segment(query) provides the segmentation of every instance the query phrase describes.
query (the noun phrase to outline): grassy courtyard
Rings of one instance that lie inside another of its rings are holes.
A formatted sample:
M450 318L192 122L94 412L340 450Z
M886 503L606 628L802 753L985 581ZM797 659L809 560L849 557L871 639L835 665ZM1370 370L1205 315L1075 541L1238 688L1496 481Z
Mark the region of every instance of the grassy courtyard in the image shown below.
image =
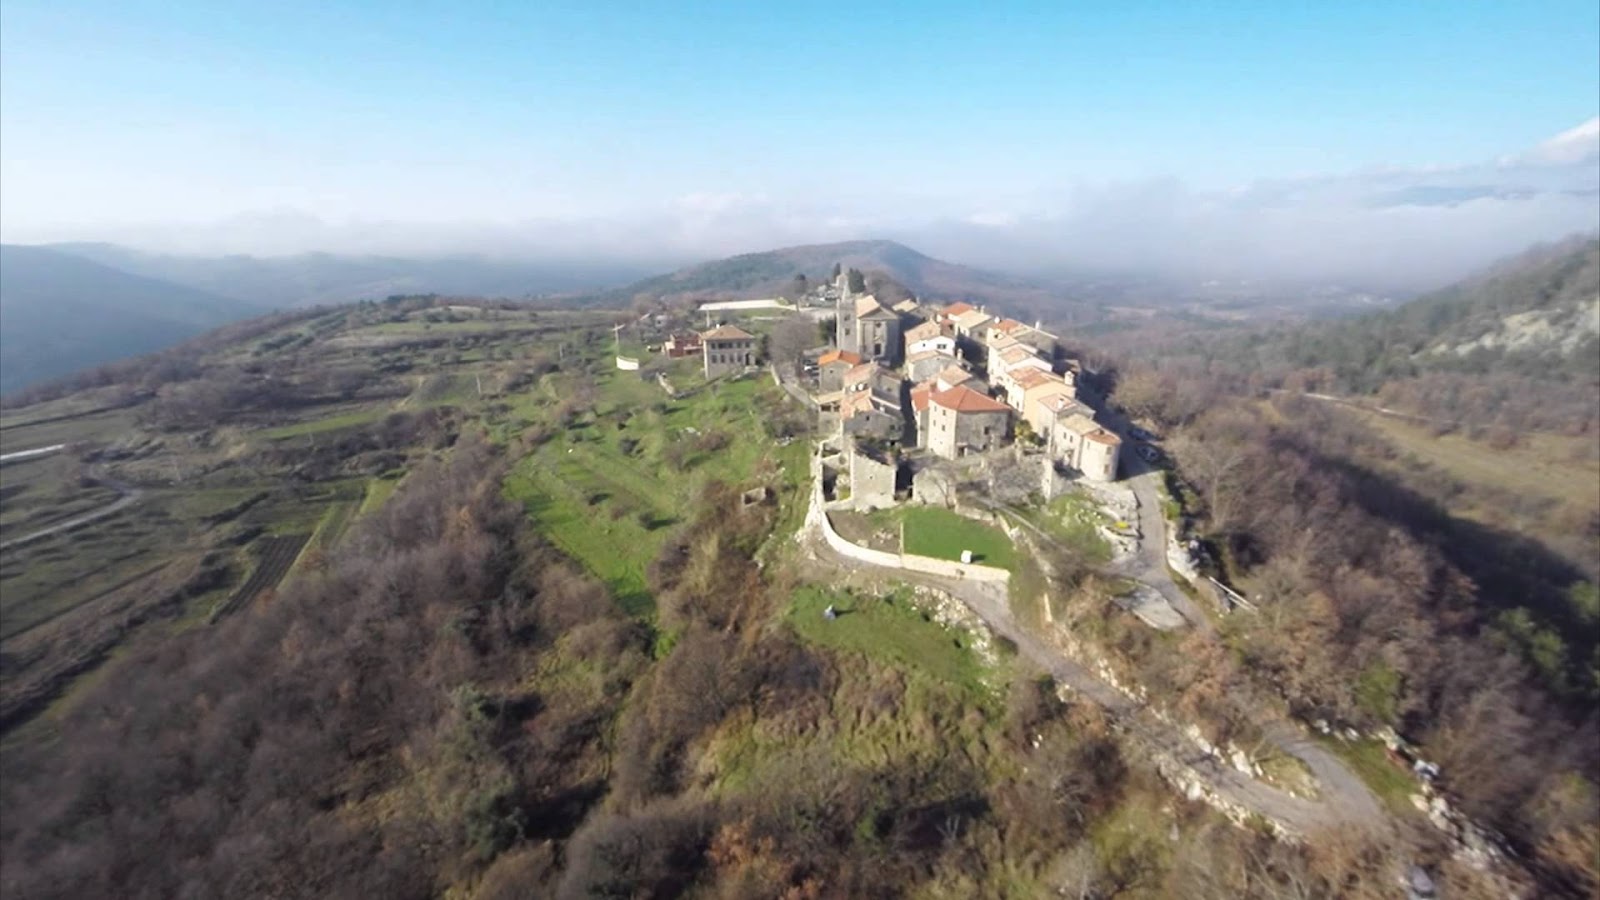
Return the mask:
M903 552L959 562L963 550L971 550L973 563L1013 570L1016 564L1015 548L1009 537L999 528L961 515L941 507L908 506L872 512L866 519L877 528L903 526Z

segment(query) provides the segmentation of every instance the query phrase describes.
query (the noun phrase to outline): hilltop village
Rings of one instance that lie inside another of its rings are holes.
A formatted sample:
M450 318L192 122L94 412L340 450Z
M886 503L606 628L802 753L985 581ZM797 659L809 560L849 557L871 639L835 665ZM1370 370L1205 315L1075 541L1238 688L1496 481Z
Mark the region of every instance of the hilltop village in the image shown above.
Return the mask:
M702 312L757 311L764 307L800 313L833 325L829 344L806 351L798 367L773 366L778 379L817 413L827 465L824 482L832 499L849 497L858 508L884 507L905 499L944 503L966 472L996 465L1022 472L1030 487L1049 499L1076 477L1103 483L1117 480L1122 440L1100 424L1078 360L1067 357L1058 338L1044 330L963 302L934 306L909 298L887 306L870 293L851 287L853 272L841 272L830 282L809 290L796 307L773 301L741 301L704 305ZM702 332L670 336L660 349L670 357L699 353L708 380L741 372L767 361L765 337L725 322Z

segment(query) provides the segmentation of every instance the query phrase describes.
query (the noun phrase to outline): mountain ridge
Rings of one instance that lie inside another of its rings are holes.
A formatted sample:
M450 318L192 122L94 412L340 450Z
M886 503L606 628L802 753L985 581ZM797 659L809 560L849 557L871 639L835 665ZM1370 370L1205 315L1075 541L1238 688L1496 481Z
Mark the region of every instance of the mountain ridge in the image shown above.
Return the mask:
M266 313L265 308L197 289L127 272L47 248L7 244L0 247L0 393L7 393L32 384L115 360L158 350L226 323Z
M743 299L779 295L789 289L796 275L805 275L811 284L827 278L834 263L869 274L880 273L920 297L937 301L962 301L1000 304L1019 314L1044 315L1070 319L1095 318L1095 305L1071 299L1063 289L1051 284L937 259L891 239L865 239L839 242L800 245L742 254L695 264L605 292L572 298L581 305L625 304L641 294L662 299Z
M47 247L138 275L157 278L272 308L299 307L378 299L391 295L434 293L447 295L521 298L604 287L648 272L643 265L600 261L584 262L517 261L470 255L405 257L385 255L349 255L318 252L279 257L237 254L222 256L190 256L150 253L110 243L66 243Z

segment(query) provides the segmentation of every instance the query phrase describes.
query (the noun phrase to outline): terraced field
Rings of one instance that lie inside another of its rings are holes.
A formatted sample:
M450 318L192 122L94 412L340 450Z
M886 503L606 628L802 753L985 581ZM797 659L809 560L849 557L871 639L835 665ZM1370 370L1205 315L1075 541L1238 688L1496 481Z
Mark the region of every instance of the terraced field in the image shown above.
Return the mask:
M260 540L257 550L259 561L249 577L212 612L210 617L213 621L242 609L262 593L277 586L290 569L309 539L308 533L267 537Z

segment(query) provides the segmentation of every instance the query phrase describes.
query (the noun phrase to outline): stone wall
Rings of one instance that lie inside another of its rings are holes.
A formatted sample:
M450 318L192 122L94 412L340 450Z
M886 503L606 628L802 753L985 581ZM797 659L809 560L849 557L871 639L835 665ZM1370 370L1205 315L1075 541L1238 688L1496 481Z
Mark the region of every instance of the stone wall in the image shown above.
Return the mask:
M620 370L635 371L639 370L641 362L637 359L620 355L616 355L615 360L616 368Z
M874 565L903 569L946 577L1005 583L1009 581L1010 574L1007 570L976 564L967 564L917 555L873 550L850 542L837 532L828 517L821 494L820 456L812 455L813 489L807 518L816 525L831 548L845 557Z

